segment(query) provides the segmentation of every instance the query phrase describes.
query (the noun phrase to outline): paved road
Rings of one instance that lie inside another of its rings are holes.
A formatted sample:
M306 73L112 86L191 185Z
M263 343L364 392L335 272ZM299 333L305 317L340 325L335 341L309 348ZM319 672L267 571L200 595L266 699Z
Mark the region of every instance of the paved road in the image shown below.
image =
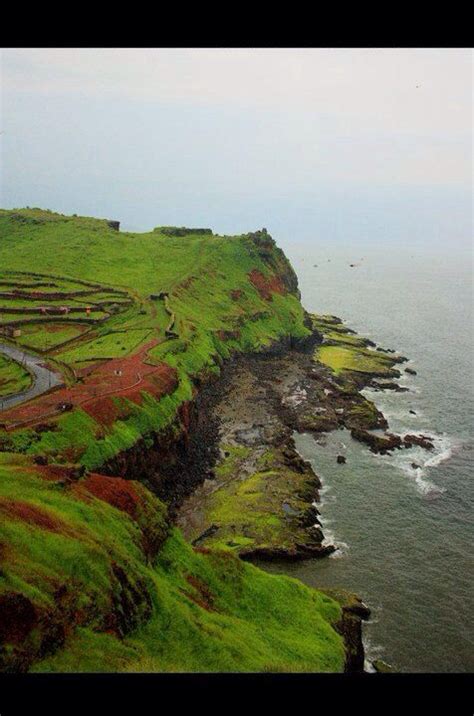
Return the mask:
M0 342L0 352L22 364L30 370L34 377L32 386L23 392L10 395L0 399L0 411L5 410L38 396L55 386L62 385L63 381L60 375L53 372L44 366L43 359L9 344Z

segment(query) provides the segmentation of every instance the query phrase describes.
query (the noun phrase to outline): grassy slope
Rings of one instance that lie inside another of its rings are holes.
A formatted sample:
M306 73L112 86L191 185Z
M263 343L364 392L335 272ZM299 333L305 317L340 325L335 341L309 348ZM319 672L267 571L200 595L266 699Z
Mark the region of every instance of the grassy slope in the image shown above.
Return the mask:
M27 389L32 384L32 377L29 372L24 369L19 363L0 354L0 398L13 393L17 393Z
M13 595L22 595L34 612L35 618L19 614L0 625L0 668L26 669L31 662L38 671L243 671L286 670L341 671L345 660L342 639L331 625L341 617L340 606L327 596L286 577L269 575L229 554L215 551L193 549L175 529L168 533L163 505L138 483L100 476L80 478L32 466L26 457L3 455L0 465L0 545L4 554L0 579L0 607L6 615ZM120 576L120 569L126 574L126 582Z
M86 357L110 357L121 352L123 346L136 348L154 333L161 342L149 353L152 359L164 361L178 370L179 386L173 394L158 402L149 395L145 406L133 406L127 421L119 421L106 429L104 438L103 427L84 417L81 410L75 410L66 420L58 419L58 430L43 434L41 440L29 429L18 431L7 447L31 453L44 452L59 461L67 445L77 445L77 435L84 450L80 461L88 468L98 468L104 461L135 443L141 435L167 426L179 405L193 396L192 377L204 372L218 372L220 362L234 350L257 350L284 336L303 337L309 333L303 323L304 313L297 296L290 292L283 295L274 293L271 301L265 300L249 279L249 273L255 269L267 277L288 270L288 264L278 250L272 251L272 267L249 237L228 237L206 236L168 237L157 231L143 234L118 233L109 228L106 222L94 219L67 217L38 210L23 210L15 212L0 211L0 265L8 270L27 271L56 275L60 267L61 277L85 279L129 290L150 309L149 295L161 291L169 292L172 309L175 313L178 339L163 341L163 315L158 312L155 322L148 316L124 313L111 319L113 330L126 329L128 334L107 335L92 342L87 350L84 346L70 347L56 357L66 362L82 360ZM128 330L138 327L143 320L147 325L143 333ZM232 299L232 291L238 291L239 300ZM222 330L229 334L222 339Z
M138 483L80 473L75 468L33 465L32 456L44 452L59 463L68 446L76 446L81 463L89 468L99 466L104 459L129 446L145 434L173 422L178 404L192 396L192 377L204 371L218 371L219 362L233 350L256 350L283 336L305 337L304 313L296 294L274 295L271 301L264 300L249 279L248 273L258 269L265 277L287 265L276 251L268 264L248 237L223 238L208 236L172 238L155 233L137 235L116 233L99 220L61 217L43 211L0 212L0 265L7 270L32 271L62 275L126 287L145 302L149 293L168 290L180 338L158 344L153 355L177 368L180 381L177 391L159 401L146 395L141 406L134 406L127 420L117 422L99 440L96 421L79 409L59 418L55 431L20 430L9 433L0 456L0 607L9 618L0 621L0 669L70 671L164 670L215 671L342 671L344 663L343 639L332 626L342 617L338 602L289 578L267 574L225 552L192 549L174 529L169 535L163 505ZM138 316L114 316L115 327L134 327ZM148 329L162 329L163 315L158 316ZM152 310L138 320L151 321ZM217 331L233 332L221 339Z

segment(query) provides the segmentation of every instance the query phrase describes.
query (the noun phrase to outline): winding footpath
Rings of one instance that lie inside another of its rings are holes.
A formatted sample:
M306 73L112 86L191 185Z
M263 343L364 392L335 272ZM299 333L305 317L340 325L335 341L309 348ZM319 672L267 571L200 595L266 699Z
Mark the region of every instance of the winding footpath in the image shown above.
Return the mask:
M0 412L8 409L14 406L32 399L46 392L53 387L58 386L63 384L61 376L47 368L44 364L44 359L9 344L0 342L0 353L1 353L21 364L33 374L33 382L30 388L24 391L10 395L0 399Z

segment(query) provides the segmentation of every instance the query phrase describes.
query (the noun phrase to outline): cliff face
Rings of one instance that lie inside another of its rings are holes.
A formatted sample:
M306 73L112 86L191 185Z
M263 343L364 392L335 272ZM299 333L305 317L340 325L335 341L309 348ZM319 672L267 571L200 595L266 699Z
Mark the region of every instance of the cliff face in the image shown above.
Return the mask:
M298 287L298 281L296 273L282 250L277 246L277 244L264 227L262 230L248 234L249 239L251 240L257 249L258 254L270 269L281 280L287 291L295 295L299 300L301 297Z

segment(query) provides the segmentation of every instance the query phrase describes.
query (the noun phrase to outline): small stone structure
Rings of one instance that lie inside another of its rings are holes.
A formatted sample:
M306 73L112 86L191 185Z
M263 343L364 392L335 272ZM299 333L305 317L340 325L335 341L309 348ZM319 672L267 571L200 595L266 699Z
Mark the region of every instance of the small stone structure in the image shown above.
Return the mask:
M16 338L21 337L22 333L21 329L14 326L4 326L3 331L4 335L11 338Z

